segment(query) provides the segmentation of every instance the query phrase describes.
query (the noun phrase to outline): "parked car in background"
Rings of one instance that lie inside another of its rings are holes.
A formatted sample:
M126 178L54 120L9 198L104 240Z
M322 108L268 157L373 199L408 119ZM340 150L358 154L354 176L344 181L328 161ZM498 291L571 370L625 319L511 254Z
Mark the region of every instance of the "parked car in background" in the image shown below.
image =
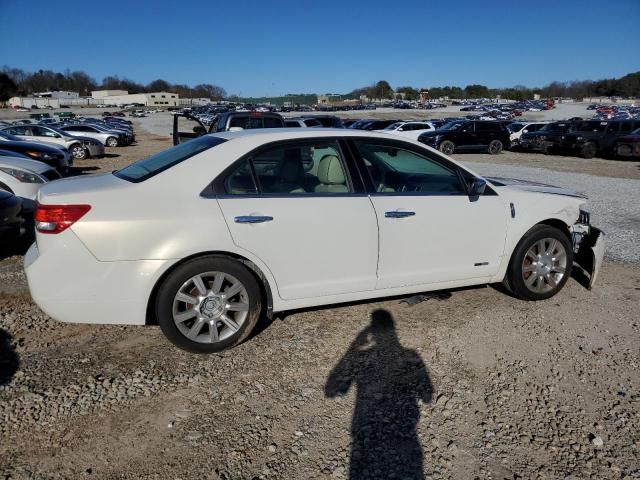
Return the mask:
M40 125L16 125L8 127L4 127L2 131L18 137L19 139L34 142L44 142L57 145L68 150L75 159L84 159L92 157L100 157L104 155L104 146L98 141L91 138L74 136L48 126Z
M624 158L632 157L639 158L640 156L640 128L638 128L629 135L622 136L618 138L615 145L614 150L617 156Z
M20 140L19 138L0 130L0 150L16 152L47 164L57 169L60 173L65 174L73 163L73 158L67 150L34 142Z
M547 153L553 153L553 149L560 143L562 136L566 133L570 132L575 128L576 124L568 121L561 121L548 123L537 131L531 132L523 133L519 140L518 148L531 151L537 151Z
M323 127L328 128L345 128L345 126L340 118L332 115L314 115L307 118L313 118L320 122Z
M589 271L593 285L605 251L602 233L589 224L589 214L580 210L586 198L568 190L534 183L483 178L438 152L397 136L352 130L299 128L222 132L197 138L111 173L52 182L40 189L36 214L36 240L25 256L24 264L32 299L52 318L65 322L144 324L157 322L168 339L181 348L205 354L232 347L248 337L263 313L472 285L504 282L515 297L530 300L546 300L559 292L569 278L574 260Z
M48 165L38 161L17 157L0 156L0 190L7 191L21 197L24 201L29 202L30 209L35 209L35 201L37 192L41 186L50 181L61 178L61 175L53 168Z
M545 126L548 122L512 122L505 125L510 134L509 136L510 144L511 148L518 146L521 138L523 134L531 132L535 132L539 130Z
M58 129L69 134L70 135L78 137L87 137L97 140L106 146L115 147L128 144L128 140L125 133L113 131L105 131L96 126L88 124L61 125Z
M175 145L203 135L209 133L228 131L234 131L269 128L285 128L285 120L280 114L272 112L239 111L230 111L218 114L213 122L207 127L196 117L188 113L184 113L180 115L176 114L173 118L173 141ZM180 122L185 119L191 122L192 127L190 131L185 129L181 131ZM193 122L197 123L193 126Z
M294 118L285 118L285 126L288 128L311 128L313 127L318 128L322 128L323 126L318 120L311 118L292 117Z
M353 129L374 131L375 130L383 130L388 126L392 124L396 123L400 120L389 120L371 119L369 120L361 120L352 124L349 128Z
M595 120L580 122L577 124L575 130L563 136L558 146L561 151L577 154L585 158L592 158L599 154L608 155L614 154L614 148L618 139L629 134L636 129L640 127L640 119L636 120L628 120L601 121Z
M509 146L509 132L501 122L491 121L467 121L450 122L444 125L439 129L432 132L423 133L418 137L418 141L437 149L448 155L460 150L485 150L491 154L500 154L504 148Z
M383 129L377 131L396 135L417 140L422 133L433 131L436 129L433 124L429 122L409 121L404 122L395 122Z
M23 215L22 199L7 191L0 190L0 247L1 247L21 236L24 232L26 220Z

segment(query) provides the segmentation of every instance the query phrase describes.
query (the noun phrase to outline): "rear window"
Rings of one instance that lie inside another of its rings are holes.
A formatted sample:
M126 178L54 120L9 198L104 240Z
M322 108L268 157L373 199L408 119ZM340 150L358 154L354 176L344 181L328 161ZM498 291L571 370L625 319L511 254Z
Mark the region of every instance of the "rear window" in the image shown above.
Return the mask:
M136 183L144 181L178 164L191 157L227 141L221 138L210 136L201 136L158 153L148 158L134 163L113 173L118 177L128 181Z

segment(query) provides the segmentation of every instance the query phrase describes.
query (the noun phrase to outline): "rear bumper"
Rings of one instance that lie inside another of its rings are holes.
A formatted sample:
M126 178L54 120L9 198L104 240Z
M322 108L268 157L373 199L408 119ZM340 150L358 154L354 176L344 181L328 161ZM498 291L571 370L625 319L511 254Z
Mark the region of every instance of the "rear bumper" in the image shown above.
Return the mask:
M86 147L91 157L103 156L105 152L105 148L102 144L98 145L99 144L90 144L86 146Z
M151 260L108 262L100 262L92 255L72 231L68 230L59 235L55 242L49 242L45 252L41 253L36 242L32 245L25 256L24 266L32 298L42 310L54 319L62 322L79 323L145 325L147 304L153 287L160 276L172 262L165 260Z

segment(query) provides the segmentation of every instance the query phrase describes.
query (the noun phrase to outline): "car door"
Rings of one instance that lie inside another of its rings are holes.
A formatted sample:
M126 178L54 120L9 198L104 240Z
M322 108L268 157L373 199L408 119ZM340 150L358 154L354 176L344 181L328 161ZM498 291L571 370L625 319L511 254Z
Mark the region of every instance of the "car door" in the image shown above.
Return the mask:
M50 129L45 127L34 125L32 128L32 134L35 140L38 141L52 143L63 146L66 146L66 141L61 135Z
M452 140L456 146L463 147L470 147L477 146L479 143L477 138L477 134L475 130L475 122L469 122L462 125L456 130L452 132Z
M218 201L235 244L240 248L259 258L269 269L275 278L281 299L291 300L371 290L375 289L378 248L378 226L373 208L358 176L351 175L343 148L336 139L321 139L271 144L235 164L216 184Z
M486 280L497 273L504 251L508 205L489 187L481 197L469 198L467 191L473 176L431 151L391 140L365 139L352 141L359 156L359 163L369 184L370 195L379 223L378 289L431 284L470 279Z

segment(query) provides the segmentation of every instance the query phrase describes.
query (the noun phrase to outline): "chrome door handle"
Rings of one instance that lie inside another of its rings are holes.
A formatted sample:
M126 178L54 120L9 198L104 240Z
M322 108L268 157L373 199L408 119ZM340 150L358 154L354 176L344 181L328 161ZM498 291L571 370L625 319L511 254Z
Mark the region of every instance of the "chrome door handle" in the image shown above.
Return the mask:
M388 211L386 212L385 213L385 217L388 218L403 218L413 216L415 216L415 212L409 211Z
M273 217L269 216L237 216L233 218L236 223L261 223L271 221L273 220Z

